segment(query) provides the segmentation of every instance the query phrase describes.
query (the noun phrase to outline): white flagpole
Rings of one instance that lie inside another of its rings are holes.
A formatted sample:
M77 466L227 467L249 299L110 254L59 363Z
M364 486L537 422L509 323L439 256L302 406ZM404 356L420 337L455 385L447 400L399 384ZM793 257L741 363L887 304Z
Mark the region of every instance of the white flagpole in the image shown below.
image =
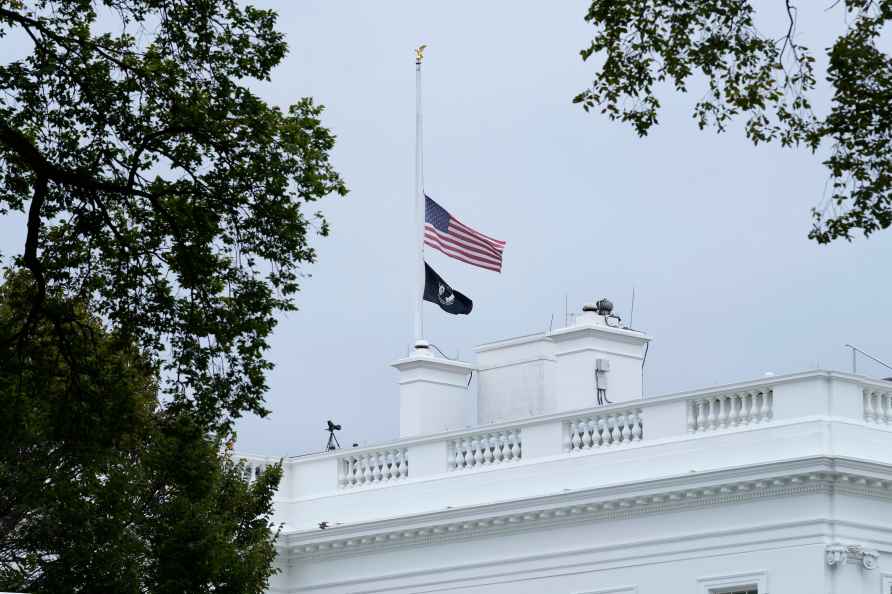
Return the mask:
M422 106L421 66L425 44L415 50L416 56L416 127L415 182L415 231L414 236L416 257L415 316L414 330L416 347L428 346L424 343L423 310L423 297L425 277L423 253L424 243L424 199L423 176L423 141Z

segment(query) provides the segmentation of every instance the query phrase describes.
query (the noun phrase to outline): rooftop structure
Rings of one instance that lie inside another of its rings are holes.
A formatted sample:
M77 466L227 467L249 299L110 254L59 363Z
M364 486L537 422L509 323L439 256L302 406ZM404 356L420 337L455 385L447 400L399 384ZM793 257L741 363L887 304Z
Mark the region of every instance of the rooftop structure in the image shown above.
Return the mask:
M274 578L272 592L471 592L484 594L556 592L599 594L699 593L892 593L892 383L850 374L819 370L643 399L642 372L649 336L622 326L601 301L585 309L568 328L478 346L474 365L434 356L422 342L410 357L395 362L400 390L400 439L387 443L285 459L275 518L285 524L278 542L280 574ZM478 425L467 429L468 377L478 373ZM251 473L275 460L245 456Z

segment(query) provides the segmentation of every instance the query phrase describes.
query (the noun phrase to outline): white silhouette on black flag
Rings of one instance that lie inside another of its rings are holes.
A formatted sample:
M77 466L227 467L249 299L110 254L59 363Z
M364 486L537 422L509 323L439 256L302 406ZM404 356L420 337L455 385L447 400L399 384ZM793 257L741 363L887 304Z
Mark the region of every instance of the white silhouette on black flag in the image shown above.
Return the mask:
M472 311L473 305L472 300L463 294L454 290L425 262L425 284L423 296L424 300L437 304L444 311L451 314L468 314Z

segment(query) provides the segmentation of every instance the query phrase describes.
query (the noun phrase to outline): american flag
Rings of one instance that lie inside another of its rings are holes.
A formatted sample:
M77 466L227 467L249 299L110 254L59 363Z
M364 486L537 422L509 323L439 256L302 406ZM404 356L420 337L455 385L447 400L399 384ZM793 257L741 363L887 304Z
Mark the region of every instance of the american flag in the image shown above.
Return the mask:
M491 238L463 224L429 197L425 195L425 220L424 243L455 259L480 267L500 272L502 263L502 253L506 242Z

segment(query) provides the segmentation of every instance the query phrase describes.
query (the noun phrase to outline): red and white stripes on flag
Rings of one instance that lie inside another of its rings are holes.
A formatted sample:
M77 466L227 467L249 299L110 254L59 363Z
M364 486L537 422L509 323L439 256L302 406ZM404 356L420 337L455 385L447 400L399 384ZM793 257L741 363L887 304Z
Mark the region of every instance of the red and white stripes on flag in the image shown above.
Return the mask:
M480 267L500 272L502 264L502 255L506 242L489 237L463 224L430 198L425 195L425 218L424 243L455 259Z

